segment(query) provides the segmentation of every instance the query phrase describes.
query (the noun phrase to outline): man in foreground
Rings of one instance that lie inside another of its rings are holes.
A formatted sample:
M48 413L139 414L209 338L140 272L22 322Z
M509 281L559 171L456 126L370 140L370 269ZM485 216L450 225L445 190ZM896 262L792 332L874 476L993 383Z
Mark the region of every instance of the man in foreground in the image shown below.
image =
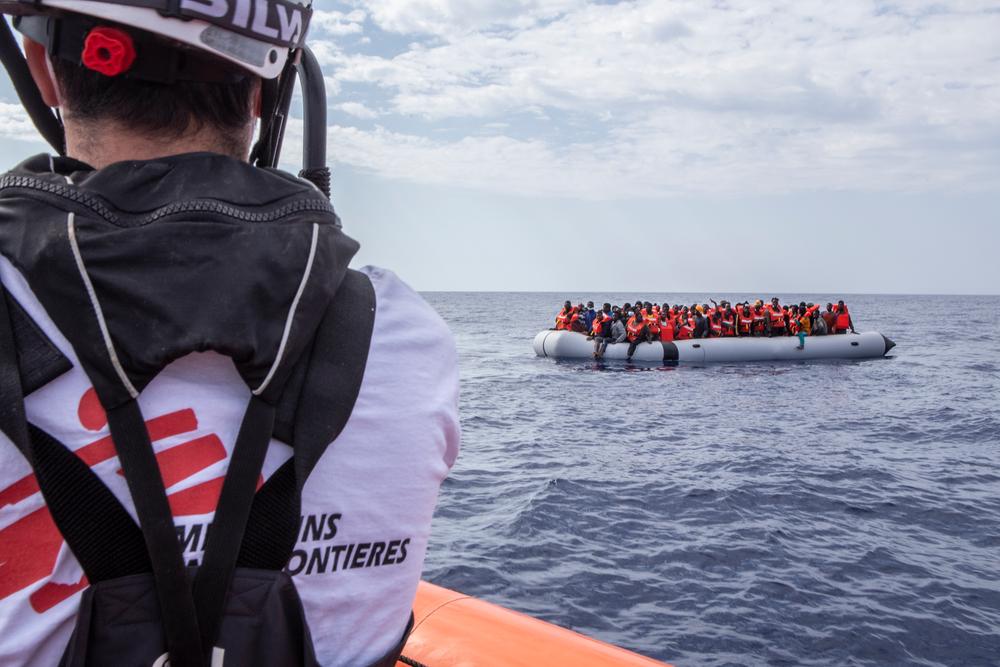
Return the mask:
M0 9L30 14L19 23L30 72L47 106L59 108L65 123L66 157L38 156L17 167L0 182L0 278L8 297L3 323L4 433L0 446L0 665L48 667L65 654L88 664L127 664L125 649L154 665L274 664L377 665L394 663L421 572L438 490L458 452L456 353L449 331L434 311L391 272L369 267L356 272L346 268L358 245L342 233L332 208L315 186L286 174L247 165L257 114L270 106L264 91L302 44L309 9L284 3L257 2L259 35L207 14L168 18L155 10L111 3L61 2L57 13L41 2L0 2ZM144 594L153 623L102 627L102 587L137 577L150 585ZM275 620L257 633L241 630L240 616ZM275 593L253 608L254 576ZM278 658L240 642L271 642ZM275 596L284 604L277 614L266 615ZM73 481L53 479L70 470Z

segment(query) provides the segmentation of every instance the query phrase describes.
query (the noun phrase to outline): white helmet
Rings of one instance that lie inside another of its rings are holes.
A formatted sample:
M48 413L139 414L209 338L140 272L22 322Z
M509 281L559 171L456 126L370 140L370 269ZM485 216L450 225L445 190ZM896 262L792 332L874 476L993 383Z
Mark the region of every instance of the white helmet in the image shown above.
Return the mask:
M50 56L75 62L107 76L120 76L164 83L179 81L231 82L252 74L264 79L260 136L250 159L261 167L276 167L295 81L301 80L305 108L304 167L302 174L329 195L329 171L326 167L326 99L322 71L304 42L312 14L311 0L0 0L0 14L12 14L16 29L45 46ZM0 16L0 56L18 95L40 133L62 155L65 150L65 135L60 116L47 107L29 71L24 58L5 20ZM136 28L135 35L108 24Z
M279 76L289 59L304 43L311 15L311 0L0 0L0 13L18 16L43 14L58 15L81 15L133 27L191 47L235 64L265 79L274 79Z

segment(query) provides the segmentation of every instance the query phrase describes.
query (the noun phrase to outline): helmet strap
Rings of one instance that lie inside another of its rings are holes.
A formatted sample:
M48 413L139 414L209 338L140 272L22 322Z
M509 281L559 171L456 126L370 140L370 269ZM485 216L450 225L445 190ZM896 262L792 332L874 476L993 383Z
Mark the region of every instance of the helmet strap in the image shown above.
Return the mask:
M276 167L279 159L288 115L297 75L294 58L290 58L278 79L264 82L262 89L261 127L260 136L251 153L250 160L252 164L261 167Z

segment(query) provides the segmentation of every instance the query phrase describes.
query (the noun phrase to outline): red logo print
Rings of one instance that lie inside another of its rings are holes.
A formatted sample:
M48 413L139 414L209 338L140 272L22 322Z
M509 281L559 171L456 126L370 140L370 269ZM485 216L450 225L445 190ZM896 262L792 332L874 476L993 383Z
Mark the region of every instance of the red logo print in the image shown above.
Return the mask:
M38 613L43 613L87 586L86 576L71 582L53 581L58 555L63 546L63 540L47 508L43 506L0 531L0 600L46 579L51 579L30 595L31 607ZM206 514L215 510L224 478L220 477L171 493L172 488L194 475L226 458L225 447L216 435L210 434L169 447L156 455L174 517ZM153 443L197 430L198 422L194 410L189 408L159 416L145 422ZM107 427L106 416L92 388L81 397L77 411L80 424L89 431L101 431ZM77 456L91 467L117 457L110 435L106 435L76 450ZM35 475L29 475L0 491L0 509L19 503L40 492Z

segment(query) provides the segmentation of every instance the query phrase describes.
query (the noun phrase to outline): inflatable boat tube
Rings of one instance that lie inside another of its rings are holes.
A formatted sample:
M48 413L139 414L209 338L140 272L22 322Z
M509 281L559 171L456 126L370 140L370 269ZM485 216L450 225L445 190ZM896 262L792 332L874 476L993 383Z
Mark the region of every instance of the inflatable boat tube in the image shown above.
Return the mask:
M533 618L426 582L420 582L414 606L415 624L402 655L410 662L399 661L396 667L406 667L415 663L432 667L661 667L665 664Z
M824 359L866 359L884 357L896 344L880 333L868 333L806 337L804 349L798 349L799 341L797 337L762 338L720 338L647 343L639 344L633 357L633 361L660 363L698 363L813 360ZM534 340L533 346L537 356L561 359L593 359L594 345L584 334L566 331L547 330L539 333ZM604 355L604 360L626 360L629 344L625 343L608 345Z

